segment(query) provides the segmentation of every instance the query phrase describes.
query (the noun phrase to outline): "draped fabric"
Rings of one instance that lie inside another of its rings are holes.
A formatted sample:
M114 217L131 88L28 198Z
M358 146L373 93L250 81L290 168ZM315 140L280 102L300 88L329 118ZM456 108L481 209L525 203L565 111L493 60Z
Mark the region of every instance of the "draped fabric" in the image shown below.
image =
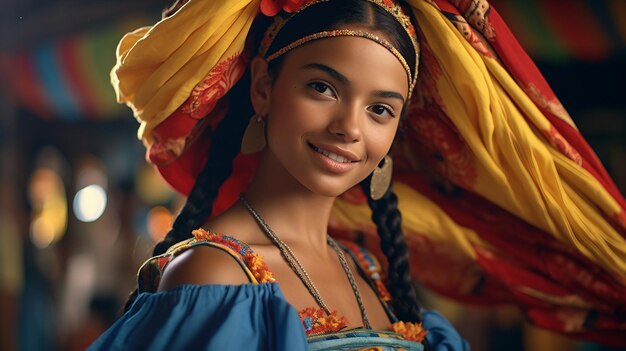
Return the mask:
M626 202L568 114L494 8L485 0L411 0L407 2L416 19L421 48L419 83L393 147L394 182L410 251L413 275L425 286L461 301L485 303L514 303L522 307L529 319L537 325L573 336L618 345L626 344L623 335L626 331ZM189 1L173 16L151 27L127 35L119 45L118 64L112 73L119 100L129 104L142 124L140 134L148 148L148 157L172 186L185 195L205 162L211 134L229 106L221 99L241 76L252 53L245 50L245 37L258 10L258 1L233 0L220 2ZM363 194L354 188L337 200L329 228L333 235L363 240L371 251L377 251L377 238ZM218 212L233 203L255 170L255 156L240 156L235 161L233 175L221 189L216 205Z

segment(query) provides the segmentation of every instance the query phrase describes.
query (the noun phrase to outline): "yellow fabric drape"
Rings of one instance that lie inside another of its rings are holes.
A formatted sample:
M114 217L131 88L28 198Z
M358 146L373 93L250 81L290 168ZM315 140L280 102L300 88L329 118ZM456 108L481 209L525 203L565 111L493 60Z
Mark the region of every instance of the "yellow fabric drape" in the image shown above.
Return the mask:
M587 257L607 270L621 276L626 275L626 241L605 218L615 216L621 209L619 205L593 176L580 166L552 147L537 131L550 129L550 123L533 102L496 59L479 54L435 5L427 1L410 0L418 24L443 73L437 81L437 88L443 102L442 108L461 134L473 154L473 163L478 175L473 191L578 250ZM419 208L420 216L426 218L438 214Z
M151 132L153 128L164 120L185 102L194 88L207 74L218 63L242 51L251 25L258 12L259 0L241 0L239 1L191 1L186 4L173 16L164 19L153 26L141 28L124 36L118 46L117 55L117 63L111 73L111 80L117 94L118 101L126 103L133 111L135 116L141 124L137 135L148 145L152 144Z
M402 215L402 223L406 233L426 233L432 241L441 245L448 245L453 247L452 251L456 252L474 260L476 255L473 245L479 245L486 246L487 244L479 238L473 230L459 225L443 210L428 198L401 182L393 182L393 188L399 199L398 207ZM333 208L332 217L344 228L356 231L364 230L364 224L371 223L371 211L368 206L356 205L341 199L337 199Z

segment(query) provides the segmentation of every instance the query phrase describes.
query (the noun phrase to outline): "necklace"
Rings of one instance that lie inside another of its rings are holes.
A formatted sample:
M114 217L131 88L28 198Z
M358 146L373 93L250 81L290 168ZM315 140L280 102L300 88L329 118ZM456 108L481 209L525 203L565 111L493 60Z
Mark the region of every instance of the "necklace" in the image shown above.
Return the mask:
M331 314L330 309L328 308L321 295L306 271L287 244L282 241L273 231L256 210L250 204L242 193L238 198L257 222L262 229L264 233L280 251L282 256L290 267L298 277L320 307L324 310L327 315ZM335 251L353 291L359 307L364 326L369 329L372 329L357 285L354 277L349 267L344 254L339 246L331 237L327 235L327 242L331 248Z

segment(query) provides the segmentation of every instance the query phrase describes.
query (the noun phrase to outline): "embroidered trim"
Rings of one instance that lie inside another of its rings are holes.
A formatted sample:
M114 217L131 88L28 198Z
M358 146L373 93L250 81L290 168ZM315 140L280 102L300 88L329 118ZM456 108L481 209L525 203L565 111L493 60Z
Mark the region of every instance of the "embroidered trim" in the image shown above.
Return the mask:
M258 283L269 283L276 282L272 272L264 261L263 257L253 252L249 246L234 238L222 234L210 233L201 228L192 232L193 236L196 241L208 241L223 245L231 249L240 256L246 265L250 270Z
M309 336L327 333L337 332L347 327L348 321L346 317L342 316L341 317L337 316L337 311L332 311L331 315L326 315L324 310L320 308L309 307L302 310L298 313L306 333L307 337Z
M374 283L382 300L388 302L392 300L391 296L384 283L380 273L380 266L376 259L371 255L370 255L366 249L352 242L342 241L341 242L344 246L352 252L357 259L359 264Z
M422 342L427 334L429 334L427 330L423 329L422 323L405 322L399 321L400 322L393 323L390 329L394 332L403 336L405 340L411 341Z

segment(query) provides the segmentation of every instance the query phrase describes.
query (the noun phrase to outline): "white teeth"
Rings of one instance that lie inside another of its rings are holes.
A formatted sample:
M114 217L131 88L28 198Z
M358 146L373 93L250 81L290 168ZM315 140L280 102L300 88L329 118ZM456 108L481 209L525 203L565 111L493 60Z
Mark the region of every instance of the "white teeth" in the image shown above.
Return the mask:
M316 151L338 162L343 163L347 163L351 162L350 160L340 155L335 154L319 148L315 148Z
M338 162L344 163L349 162L345 157L331 153L329 153L328 157Z

